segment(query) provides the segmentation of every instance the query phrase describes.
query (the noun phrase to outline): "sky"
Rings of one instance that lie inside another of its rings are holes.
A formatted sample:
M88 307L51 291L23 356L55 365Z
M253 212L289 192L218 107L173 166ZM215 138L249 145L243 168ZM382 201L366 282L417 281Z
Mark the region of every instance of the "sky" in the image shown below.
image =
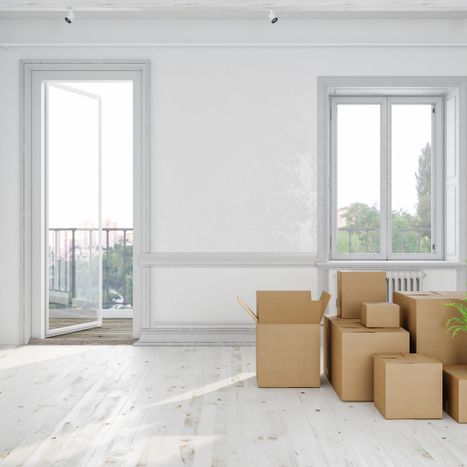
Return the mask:
M378 104L360 105L343 104L338 106L338 139L337 143L338 157L338 209L356 202L361 202L380 208L380 108ZM416 210L417 198L415 173L418 169L418 157L427 143L431 143L431 104L393 104L391 124L392 130L391 144L392 162L392 210L402 209L414 214Z
M132 82L68 82L49 85L47 131L48 152L49 227L98 226L98 172L99 98L101 102L102 116L102 220L110 219L118 227L132 227L133 223L133 141Z

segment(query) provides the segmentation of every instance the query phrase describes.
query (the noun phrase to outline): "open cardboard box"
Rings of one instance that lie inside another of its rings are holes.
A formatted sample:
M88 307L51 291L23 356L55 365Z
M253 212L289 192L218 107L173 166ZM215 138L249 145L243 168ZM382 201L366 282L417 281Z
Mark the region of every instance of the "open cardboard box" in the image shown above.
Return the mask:
M256 291L256 312L238 296L238 301L256 323L256 353L257 383L259 387L320 387L320 323L331 297L327 292L323 292L319 300L313 301L310 291Z
M446 330L446 322L450 317L458 316L458 311L445 305L449 303L460 302L465 298L465 292L441 292L428 291L424 292L394 292L394 302L400 306L402 326L410 332L411 346L411 352L423 353L438 359L445 365L467 364L467 333L460 333L453 338Z

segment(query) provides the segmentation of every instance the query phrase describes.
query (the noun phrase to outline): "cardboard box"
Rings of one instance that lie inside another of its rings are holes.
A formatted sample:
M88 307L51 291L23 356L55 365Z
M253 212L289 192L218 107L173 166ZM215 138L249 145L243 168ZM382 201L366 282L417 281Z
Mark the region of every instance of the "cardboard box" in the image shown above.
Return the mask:
M374 356L374 404L386 419L437 419L442 418L442 362L432 357L421 354L399 353L392 353L388 354L378 354Z
M458 312L454 308L445 306L448 303L462 301L465 296L465 292L394 292L394 302L400 306L402 326L410 332L411 338L411 352L423 353L438 359L445 365L467 364L467 333L459 333L455 338L446 332L446 322L450 317L458 316Z
M310 291L256 291L256 313L238 297L239 302L256 322L256 366L257 386L262 387L320 387L320 322L329 302L330 296L327 292L322 292L320 300L312 301Z
M361 309L362 302L387 302L387 284L385 272L349 272L337 271L337 313L340 318L360 319Z
M409 332L400 328L366 328L358 320L342 319L335 316L325 316L325 349L327 349L325 356L325 372L338 395L344 401L373 401L373 355L377 353L385 353L390 352L409 353Z
M443 377L444 387L443 391L444 399L444 409L450 416L460 423L467 423L467 365L449 365L444 367L443 372Z
M384 302L367 302L362 304L361 315L361 323L366 327L393 327L400 328L400 307L396 304Z

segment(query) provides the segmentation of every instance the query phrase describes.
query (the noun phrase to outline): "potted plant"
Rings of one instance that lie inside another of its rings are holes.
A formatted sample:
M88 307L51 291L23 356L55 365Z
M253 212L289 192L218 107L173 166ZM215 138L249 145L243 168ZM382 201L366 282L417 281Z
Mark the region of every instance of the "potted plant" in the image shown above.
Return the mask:
M446 331L451 334L452 337L455 337L458 333L463 332L467 332L467 296L462 302L456 303L450 303L445 305L455 308L459 312L458 316L453 317L447 320L446 325Z

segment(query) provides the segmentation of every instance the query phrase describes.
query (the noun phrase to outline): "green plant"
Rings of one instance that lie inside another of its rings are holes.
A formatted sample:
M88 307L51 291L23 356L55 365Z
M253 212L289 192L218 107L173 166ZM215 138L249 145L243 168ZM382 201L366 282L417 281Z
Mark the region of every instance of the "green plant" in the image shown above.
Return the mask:
M446 331L451 334L452 337L455 337L458 333L463 332L467 332L467 295L466 298L462 301L466 303L450 303L445 305L455 308L458 311L459 315L451 318L447 320L446 325Z

